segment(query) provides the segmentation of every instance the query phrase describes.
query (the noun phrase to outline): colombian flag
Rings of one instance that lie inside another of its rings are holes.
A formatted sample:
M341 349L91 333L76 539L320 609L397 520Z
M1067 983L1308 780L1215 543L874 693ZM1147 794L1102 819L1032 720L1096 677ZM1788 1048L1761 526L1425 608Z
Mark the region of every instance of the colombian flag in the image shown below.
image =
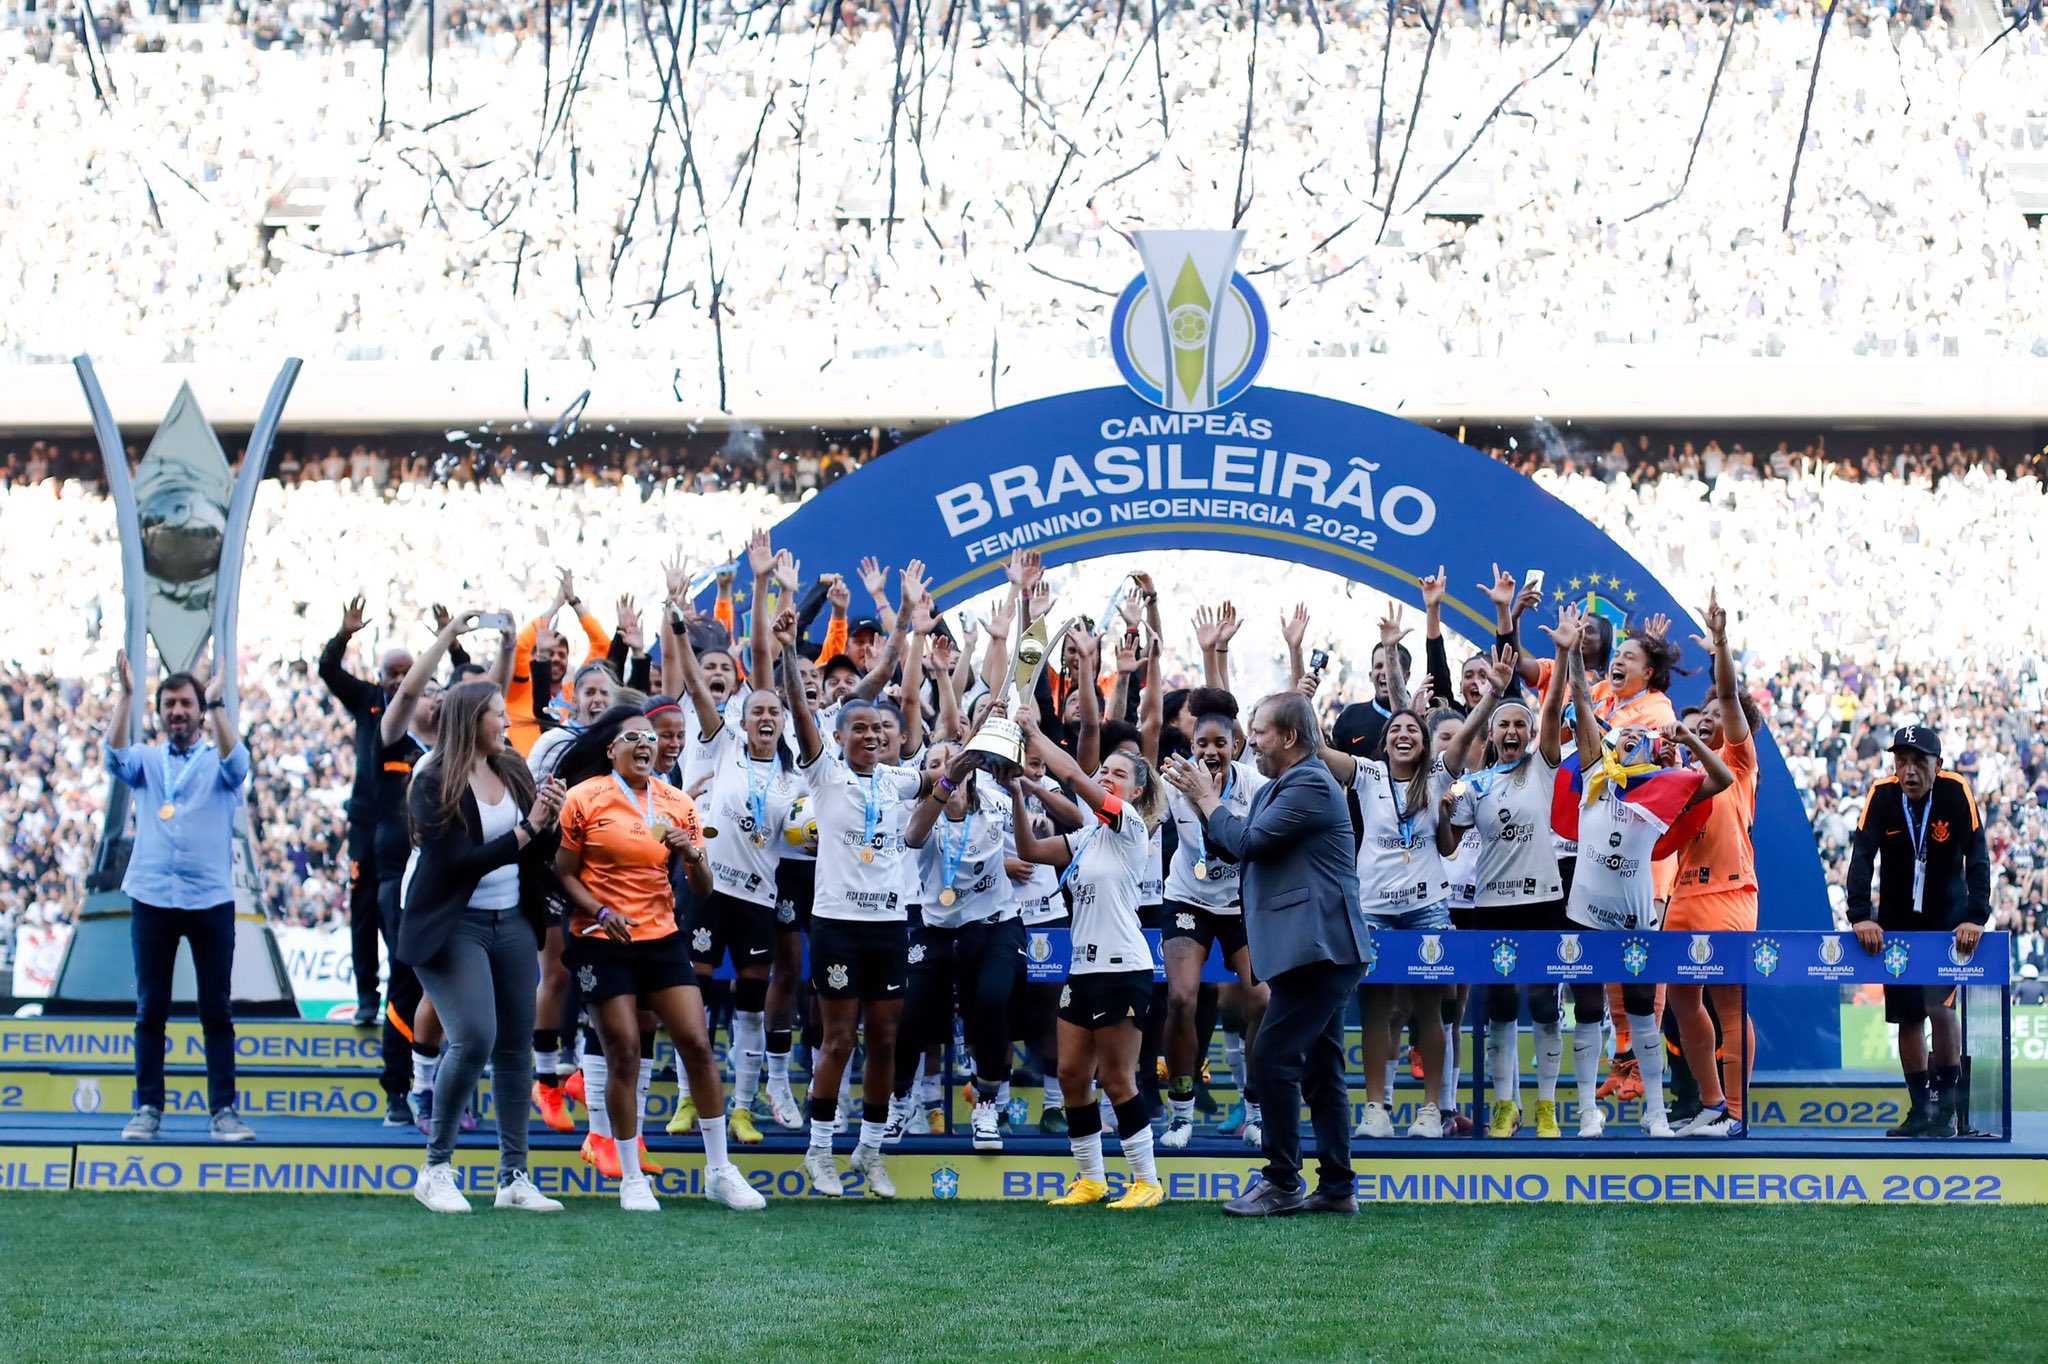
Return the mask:
M1610 748L1590 774L1583 771L1578 753L1568 754L1558 771L1553 794L1552 825L1558 836L1577 841L1581 806L1591 802L1610 784L1624 801L1636 806L1664 828L1653 855L1657 860L1672 855L1694 839L1706 823L1710 802L1702 802L1680 815L1704 781L1704 773L1694 769L1663 768L1652 763L1624 764Z

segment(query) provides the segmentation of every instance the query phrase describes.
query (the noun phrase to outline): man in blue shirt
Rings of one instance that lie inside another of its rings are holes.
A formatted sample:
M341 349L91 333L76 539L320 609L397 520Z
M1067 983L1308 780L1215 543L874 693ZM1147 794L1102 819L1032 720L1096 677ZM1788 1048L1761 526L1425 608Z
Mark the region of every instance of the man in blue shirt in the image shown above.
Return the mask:
M124 652L118 658L119 694L103 757L109 772L136 792L136 833L122 888L133 901L131 932L137 977L136 1114L121 1134L126 1141L157 1138L165 1099L165 1039L179 939L190 942L206 1056L211 1133L215 1140L248 1141L255 1135L236 1111L235 1037L230 1006L235 920L231 875L231 833L252 763L221 700L222 670L205 688L189 673L174 673L158 684L156 705L165 744L125 747L134 697L134 675Z

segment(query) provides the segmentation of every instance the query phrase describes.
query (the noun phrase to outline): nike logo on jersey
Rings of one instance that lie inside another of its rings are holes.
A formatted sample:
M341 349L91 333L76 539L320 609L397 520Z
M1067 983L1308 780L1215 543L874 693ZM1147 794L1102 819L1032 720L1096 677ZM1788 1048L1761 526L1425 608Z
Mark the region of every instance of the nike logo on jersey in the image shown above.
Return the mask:
M888 992L893 992L902 988L899 984L891 983L885 987Z

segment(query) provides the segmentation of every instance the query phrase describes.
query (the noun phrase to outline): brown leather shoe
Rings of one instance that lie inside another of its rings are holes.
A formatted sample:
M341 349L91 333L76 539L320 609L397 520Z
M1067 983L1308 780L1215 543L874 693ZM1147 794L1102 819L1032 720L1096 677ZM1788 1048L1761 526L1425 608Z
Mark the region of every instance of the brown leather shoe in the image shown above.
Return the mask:
M1300 1211L1305 1214L1331 1214L1347 1216L1357 1216L1360 1208L1354 1193L1341 1188L1333 1189L1319 1188L1304 1200Z

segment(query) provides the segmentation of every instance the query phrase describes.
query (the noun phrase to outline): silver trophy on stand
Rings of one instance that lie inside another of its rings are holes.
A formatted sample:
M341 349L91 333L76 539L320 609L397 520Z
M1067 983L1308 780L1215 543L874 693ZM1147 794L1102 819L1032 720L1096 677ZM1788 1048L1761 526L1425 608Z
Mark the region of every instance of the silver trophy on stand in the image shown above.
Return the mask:
M1056 652L1061 649L1075 622L1070 620L1055 632L1048 634L1049 611L1020 631L1005 680L992 701L1001 706L1013 693L1028 698L1034 695L1039 679ZM999 781L1008 782L1020 774L1027 741L1023 726L1007 715L989 715L968 744L969 750L982 755L984 768ZM1020 613L1028 607L1028 597L1019 601Z

